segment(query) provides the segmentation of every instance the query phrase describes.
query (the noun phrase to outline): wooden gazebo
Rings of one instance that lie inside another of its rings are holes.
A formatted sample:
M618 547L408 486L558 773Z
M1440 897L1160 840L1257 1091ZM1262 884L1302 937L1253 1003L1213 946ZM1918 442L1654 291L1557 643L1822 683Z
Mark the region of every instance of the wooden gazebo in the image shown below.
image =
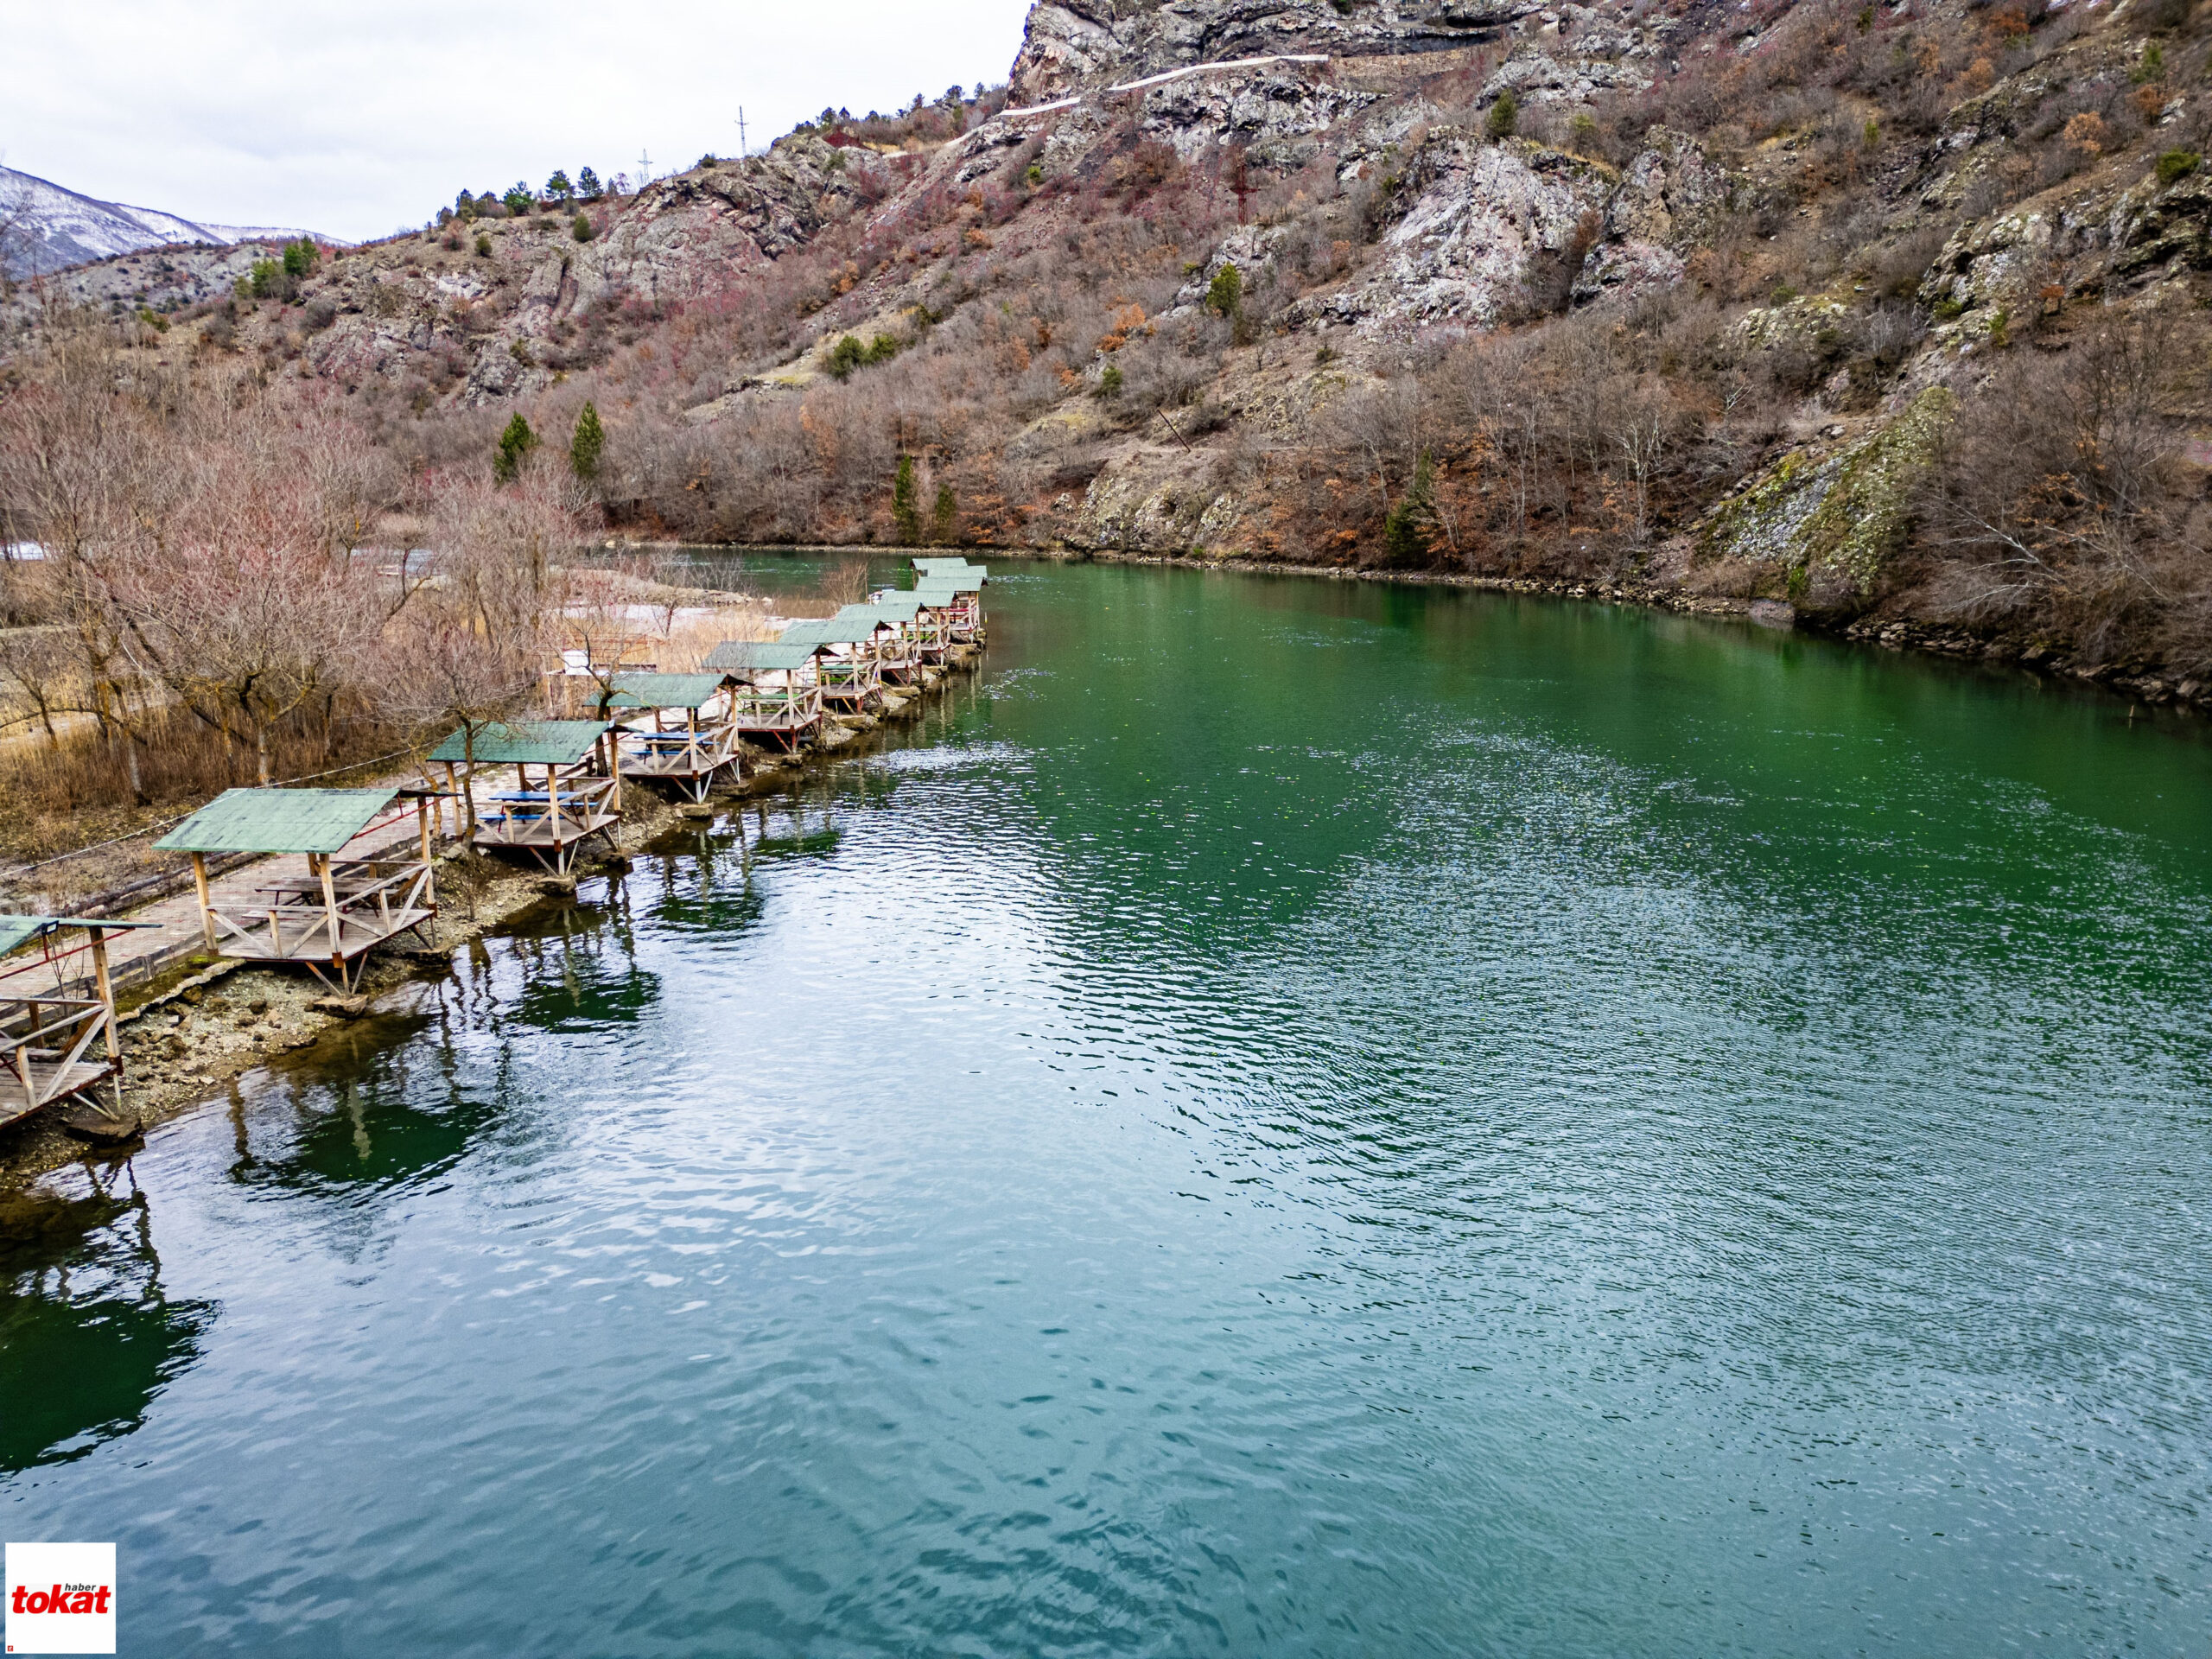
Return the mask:
M974 604L957 596L950 587L925 582L908 594L917 607L917 624L921 632L925 660L944 660L950 656L952 646L974 643L976 614Z
M880 677L886 682L904 684L919 678L920 658L912 626L913 607L890 601L843 606L834 620L869 627L871 633L862 646L875 658Z
M236 958L302 965L342 990L351 990L367 952L400 933L420 929L437 914L428 791L382 787L365 789L232 788L155 842L156 849L190 854L208 950ZM306 876L276 876L252 886L236 899L216 901L206 867L210 854L304 854ZM412 855L340 856L346 848L378 830L403 824L409 809L393 804L403 796L412 797L416 830Z
M861 714L880 701L881 674L873 647L879 627L874 619L856 620L840 616L823 620L804 620L791 623L783 634L783 643L819 647L815 666L816 682L826 708Z
M819 728L824 716L821 690L815 678L815 664L826 647L793 642L747 640L722 642L703 659L706 668L723 674L733 682L728 719L740 738L758 742L772 742L790 753Z
M728 676L711 672L626 674L616 677L603 700L608 710L648 710L653 721L650 730L626 724L616 726L613 736L620 772L624 778L669 783L696 802L704 802L716 776L727 770L734 778L741 771L740 735L731 721L724 695Z
M64 1125L94 1140L120 1139L137 1129L122 1104L123 1059L105 944L108 932L158 924L26 914L0 914L0 1125L6 1125L60 1102L75 1101L79 1109L63 1117Z
M429 753L429 761L445 769L449 788L460 789L462 767L468 769L471 842L480 849L529 853L556 874L569 874L578 847L594 835L612 842L612 831L620 817L620 778L611 753L613 741L609 723L599 720L492 722L454 732ZM480 799L474 794L475 778L510 768L515 772L515 785Z

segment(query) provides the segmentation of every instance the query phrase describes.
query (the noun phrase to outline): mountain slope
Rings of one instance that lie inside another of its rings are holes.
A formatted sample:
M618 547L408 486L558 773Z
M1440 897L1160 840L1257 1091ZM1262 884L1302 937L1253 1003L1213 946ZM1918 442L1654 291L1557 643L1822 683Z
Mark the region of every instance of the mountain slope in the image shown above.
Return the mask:
M313 233L281 228L234 226L188 219L172 213L93 199L20 171L0 166L0 274L17 280L158 246L287 239Z
M448 225L330 258L295 292L238 299L236 255L188 250L67 272L53 289L118 321L139 350L212 373L229 365L324 389L416 472L479 465L514 411L557 437L591 398L609 431L594 491L616 533L768 542L932 539L1422 569L1742 611L2075 671L2202 701L2212 686L2207 356L2212 240L2208 19L2190 0L1973 4L1961 0L1606 0L1600 5L1282 0L1067 0L1034 9L1011 85L988 96L802 127L757 157L703 162L632 198L509 215L485 202ZM903 455L924 512L893 503Z

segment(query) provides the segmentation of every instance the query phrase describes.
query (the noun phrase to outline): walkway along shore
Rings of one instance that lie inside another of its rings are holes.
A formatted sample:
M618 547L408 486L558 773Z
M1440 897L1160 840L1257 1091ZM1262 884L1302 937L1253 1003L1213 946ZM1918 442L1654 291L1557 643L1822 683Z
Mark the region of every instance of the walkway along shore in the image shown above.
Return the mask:
M338 1029L374 1012L380 994L448 969L454 950L490 935L539 906L572 897L579 880L626 873L631 856L686 822L711 821L728 807L786 791L828 762L862 753L874 733L917 719L980 664L985 637L979 593L986 569L956 559L920 560L917 589L878 594L871 605L848 607L840 620L866 626L806 625L811 633L839 636L818 644L824 679L880 653L898 668L849 712L826 712L804 732L780 734L774 747L735 745L736 764L717 775L702 801L688 784L669 798L626 768L622 813L562 871L485 852L486 836L466 836L458 800L444 802L434 859L439 913L416 934L395 935L362 964L351 996L342 995L304 969L209 953L200 894L190 890L136 910L108 947L124 1056L124 1107L142 1131L213 1097L222 1084L281 1056L307 1052ZM88 1156L87 1144L64 1128L60 1113L45 1110L0 1128L0 1190ZM278 855L254 859L207 881L207 901L215 911L264 909ZM411 810L365 830L327 858L326 868L408 855L418 843L417 816ZM962 638L943 629L919 661L912 641L929 632L929 613L915 626L916 594L950 604L954 569L972 573L973 590L963 582Z

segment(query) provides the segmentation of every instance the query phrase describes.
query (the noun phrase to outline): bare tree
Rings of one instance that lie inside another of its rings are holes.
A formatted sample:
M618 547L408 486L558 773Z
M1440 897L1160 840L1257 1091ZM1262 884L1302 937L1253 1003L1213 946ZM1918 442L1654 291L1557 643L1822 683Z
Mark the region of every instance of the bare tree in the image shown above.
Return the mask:
M494 488L473 474L435 478L426 486L431 509L431 575L388 626L378 676L387 705L426 728L459 728L463 740L462 786L467 832L477 823L472 774L476 739L486 727L512 717L531 698L569 596L567 572L558 560L578 538L578 524L564 489L541 473L527 474L512 488Z

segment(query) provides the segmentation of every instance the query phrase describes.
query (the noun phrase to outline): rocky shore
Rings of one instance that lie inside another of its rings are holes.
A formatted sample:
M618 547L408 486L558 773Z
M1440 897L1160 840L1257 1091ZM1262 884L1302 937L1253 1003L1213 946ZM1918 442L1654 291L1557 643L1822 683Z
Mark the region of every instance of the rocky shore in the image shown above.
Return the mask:
M437 863L441 906L429 944L384 951L371 961L357 996L339 998L309 976L230 960L196 959L124 992L118 1001L126 1069L124 1105L145 1129L194 1109L245 1075L282 1058L312 1062L315 1050L379 1009L402 987L448 972L455 950L512 926L542 906L569 902L579 880L620 876L628 869L630 855L647 849L685 822L714 816L737 802L779 792L822 764L862 752L877 733L921 715L931 699L976 665L973 656L911 695L890 694L881 715L842 719L814 747L792 757L748 751L744 781L719 790L706 807L664 800L641 786L626 791L626 810L611 849L579 861L575 879L560 879L457 845L444 851ZM0 1192L90 1155L112 1158L112 1148L92 1152L48 1111L0 1129Z

